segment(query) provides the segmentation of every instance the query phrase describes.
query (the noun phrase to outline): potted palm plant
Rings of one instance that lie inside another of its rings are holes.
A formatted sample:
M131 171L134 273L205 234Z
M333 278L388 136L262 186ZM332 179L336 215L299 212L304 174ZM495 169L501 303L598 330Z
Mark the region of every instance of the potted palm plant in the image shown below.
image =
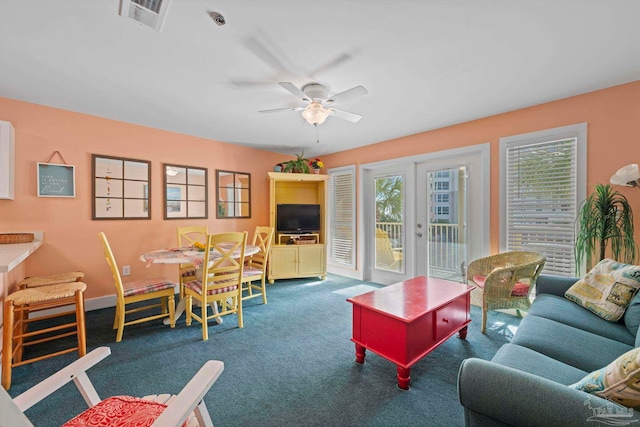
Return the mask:
M296 154L296 159L292 160L282 163L283 167L282 172L304 173L310 173L309 165L309 161L304 158L304 151L300 154Z
M612 189L610 185L596 184L595 192L588 196L581 206L576 220L577 228L575 248L576 254L576 265L579 271L583 264L590 268L595 255L598 262L605 258L605 254L609 245L612 257L617 261L628 263L634 263L636 257L637 249L634 239L633 212L626 197L617 191Z

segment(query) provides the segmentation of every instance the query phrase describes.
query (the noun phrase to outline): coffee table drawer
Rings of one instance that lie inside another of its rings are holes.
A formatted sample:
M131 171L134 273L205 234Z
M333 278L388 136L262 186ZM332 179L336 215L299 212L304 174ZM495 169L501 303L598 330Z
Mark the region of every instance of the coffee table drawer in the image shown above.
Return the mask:
M435 340L439 340L446 336L455 330L461 325L467 321L468 311L467 300L466 296L454 300L445 306L434 312L434 332Z

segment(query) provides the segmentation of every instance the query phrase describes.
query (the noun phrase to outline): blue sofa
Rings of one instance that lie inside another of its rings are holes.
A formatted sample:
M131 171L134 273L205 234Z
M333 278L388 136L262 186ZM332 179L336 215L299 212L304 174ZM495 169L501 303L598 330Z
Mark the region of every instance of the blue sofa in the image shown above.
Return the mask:
M615 323L604 320L575 303L564 298L564 292L579 279L545 275L541 275L537 282L537 296L510 343L503 345L490 361L473 358L464 360L458 374L458 397L464 409L465 425L470 426L546 426L623 425L640 425L640 412L625 408L601 398L569 387L590 373L607 365L626 352L640 345L638 326L640 322L640 295L636 295L620 321Z

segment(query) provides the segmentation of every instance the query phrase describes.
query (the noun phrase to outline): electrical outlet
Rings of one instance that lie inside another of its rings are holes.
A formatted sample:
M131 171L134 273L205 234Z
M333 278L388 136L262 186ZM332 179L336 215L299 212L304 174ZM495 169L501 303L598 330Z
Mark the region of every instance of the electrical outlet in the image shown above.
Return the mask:
M129 276L130 274L130 266L127 265L122 267L122 275L125 276Z

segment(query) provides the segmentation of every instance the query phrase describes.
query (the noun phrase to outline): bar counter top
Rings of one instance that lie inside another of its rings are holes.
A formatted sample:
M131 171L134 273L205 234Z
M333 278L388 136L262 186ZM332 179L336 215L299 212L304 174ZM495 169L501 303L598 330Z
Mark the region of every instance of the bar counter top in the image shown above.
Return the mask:
M0 244L0 273L5 273L10 271L18 265L39 248L43 243L43 232L39 232L27 231L35 234L35 238L32 242L26 243Z

